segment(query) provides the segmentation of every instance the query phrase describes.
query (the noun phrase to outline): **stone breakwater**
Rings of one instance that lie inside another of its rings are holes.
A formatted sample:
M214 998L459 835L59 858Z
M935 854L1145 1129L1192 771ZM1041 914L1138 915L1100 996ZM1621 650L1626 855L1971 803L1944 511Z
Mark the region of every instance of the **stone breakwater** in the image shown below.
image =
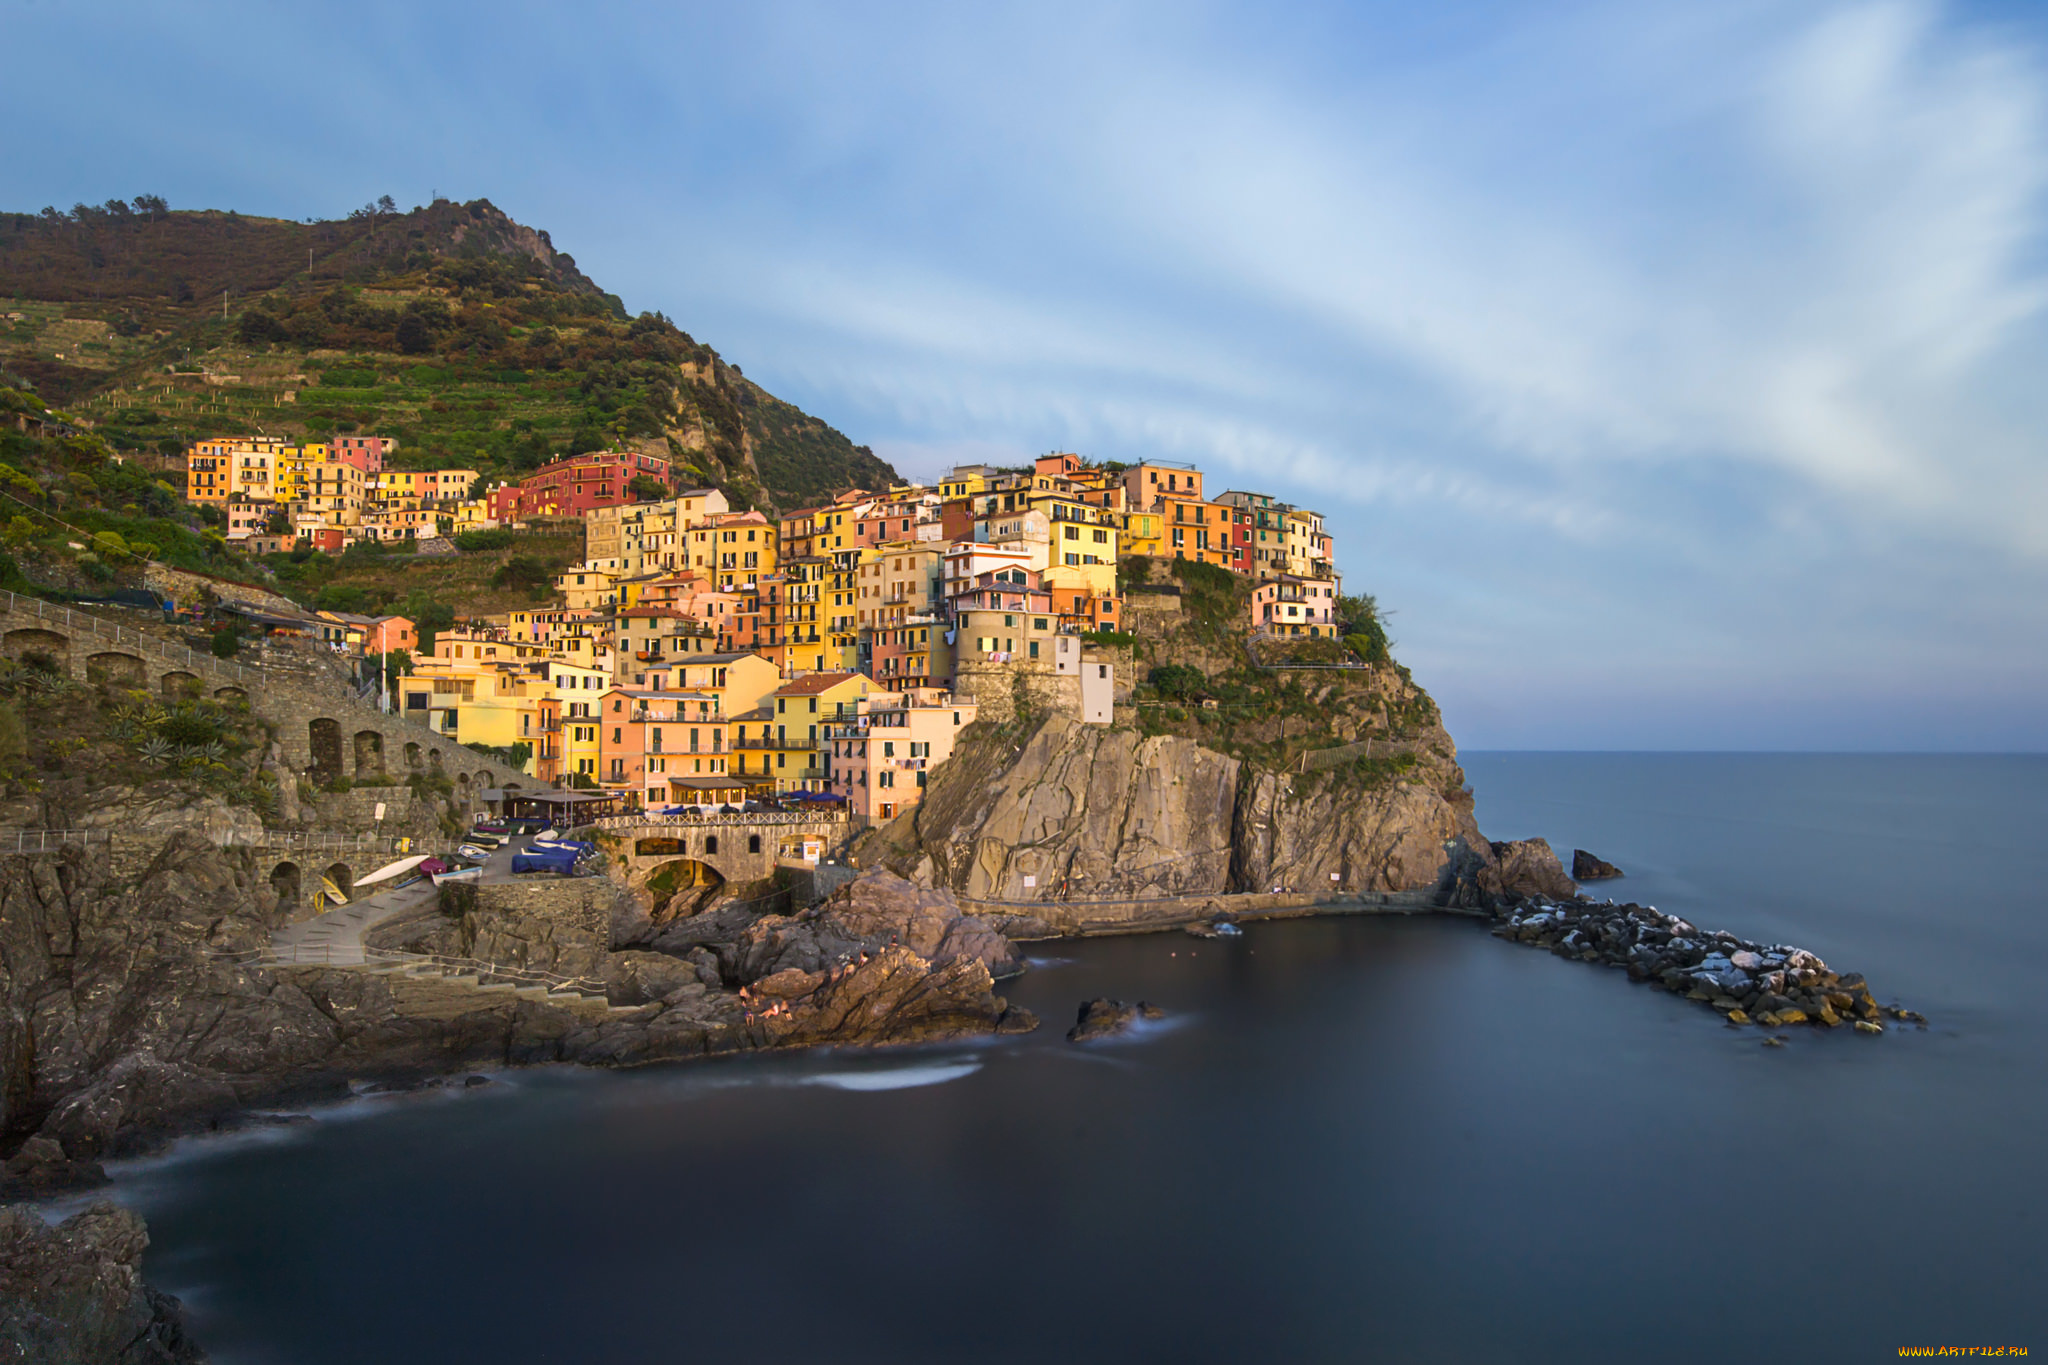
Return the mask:
M1923 1016L1895 1005L1880 1006L1861 973L1836 973L1814 953L1784 945L1759 945L1724 931L1707 931L1648 906L1578 901L1562 903L1539 901L1500 911L1492 933L1511 941L1547 948L1559 956L1625 969L1632 980L1653 984L1719 1011L1733 1025L1840 1027L1847 1024L1864 1033L1883 1033L1886 1019L1925 1024Z

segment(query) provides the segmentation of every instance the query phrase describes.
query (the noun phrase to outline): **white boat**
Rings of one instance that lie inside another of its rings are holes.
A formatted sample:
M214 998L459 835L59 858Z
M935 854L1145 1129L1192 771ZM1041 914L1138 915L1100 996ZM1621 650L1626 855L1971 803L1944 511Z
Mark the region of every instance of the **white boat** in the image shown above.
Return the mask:
M475 881L480 879L483 870L482 866L471 866L432 875L432 882L438 886L446 883L460 881Z

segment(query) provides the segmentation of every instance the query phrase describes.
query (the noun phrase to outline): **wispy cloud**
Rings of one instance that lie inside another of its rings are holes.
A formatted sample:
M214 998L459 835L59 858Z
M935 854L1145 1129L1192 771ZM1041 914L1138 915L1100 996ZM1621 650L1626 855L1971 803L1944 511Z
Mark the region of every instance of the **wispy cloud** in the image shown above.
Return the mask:
M1647 5L1506 3L1475 11L1412 6L1060 5L754 6L623 15L366 5L352 12L224 10L208 23L140 20L90 65L66 56L68 13L42 9L21 31L50 60L20 73L0 107L40 128L58 99L74 116L31 149L22 182L123 174L97 195L153 187L271 212L332 212L374 192L488 194L542 226L635 307L661 307L764 381L910 468L1067 446L1105 457L1177 457L1331 510L1353 582L1404 608L1399 634L1427 680L1480 717L1480 741L1541 743L1629 711L1633 738L1764 734L1770 694L1865 696L1843 713L1917 726L1947 694L1986 736L2048 744L2048 721L2012 679L2048 680L2048 332L2043 322L2048 33L1932 0ZM318 102L290 123L250 116L229 76L305 51L321 53L324 87L364 98ZM173 86L133 76L164 65L208 77Z

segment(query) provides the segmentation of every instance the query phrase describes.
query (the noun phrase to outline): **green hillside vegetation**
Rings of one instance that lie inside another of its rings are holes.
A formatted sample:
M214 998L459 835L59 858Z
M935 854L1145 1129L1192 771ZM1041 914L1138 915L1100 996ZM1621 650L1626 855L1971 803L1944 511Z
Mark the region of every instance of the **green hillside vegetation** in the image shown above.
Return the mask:
M1179 615L1161 618L1137 613L1130 648L1137 683L1133 695L1137 725L1146 735L1176 734L1230 754L1260 770L1299 773L1300 783L1369 791L1418 771L1441 772L1450 755L1435 703L1391 657L1377 605L1370 596L1340 598L1343 639L1309 638L1245 642L1253 583L1221 568L1185 560L1151 561L1136 556L1119 566L1126 589L1154 586L1178 595ZM1301 772L1304 755L1371 740L1371 745L1334 766ZM1454 786L1443 793L1452 801L1470 800L1468 793ZM1274 668L1274 664L1355 666L1351 667Z
M397 468L475 467L491 478L514 478L556 455L621 445L676 460L679 480L722 488L735 507L804 505L849 487L887 487L895 471L836 430L763 390L658 312L631 317L540 232L515 223L487 201L436 203L407 213L372 205L343 220L304 224L214 211L176 212L150 198L0 218L0 310L21 315L0 330L0 368L89 423L114 448L175 454L203 436L266 434L316 441L347 433L398 437Z
M0 387L0 539L6 550L0 561L0 587L46 596L89 595L138 582L145 558L235 581L259 582L262 573L229 548L220 534L182 501L182 491L135 460L123 460L99 434L70 428L61 414L49 412L34 395Z

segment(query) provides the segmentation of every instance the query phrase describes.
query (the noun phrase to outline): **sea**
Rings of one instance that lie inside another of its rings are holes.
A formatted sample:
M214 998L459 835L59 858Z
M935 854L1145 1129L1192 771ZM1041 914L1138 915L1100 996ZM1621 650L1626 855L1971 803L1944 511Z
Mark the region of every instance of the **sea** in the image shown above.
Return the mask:
M1784 1047L1620 973L1491 938L1482 922L1448 917L1330 918L1254 925L1233 942L1166 934L1035 946L1033 969L1006 989L1045 1020L1036 1035L906 1050L817 1052L611 1072L554 1068L500 1072L482 1087L354 1099L293 1125L198 1141L119 1169L115 1193L149 1218L148 1278L186 1301L194 1333L226 1365L494 1362L1535 1362L1897 1359L1902 1348L2048 1346L2048 757L1477 753L1464 756L1487 833L1593 850L1628 874L1595 889L1759 940L1807 947L1930 1021L1877 1036L1793 1029ZM1155 1002L1165 1016L1114 1042L1077 1047L1063 1038L1082 1000L1104 995Z

